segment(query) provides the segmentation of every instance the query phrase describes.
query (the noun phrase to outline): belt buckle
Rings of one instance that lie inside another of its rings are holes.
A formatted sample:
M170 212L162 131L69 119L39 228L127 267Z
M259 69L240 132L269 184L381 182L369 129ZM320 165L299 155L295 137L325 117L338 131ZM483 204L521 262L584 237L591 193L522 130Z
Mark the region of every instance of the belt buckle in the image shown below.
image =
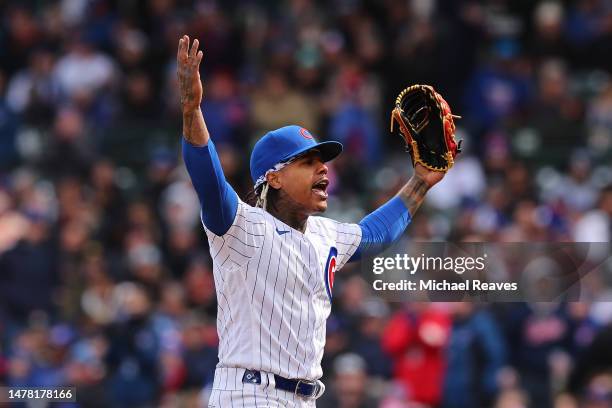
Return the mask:
M312 381L299 379L297 382L296 387L294 393L296 395L300 395L307 398L315 398L318 393L320 389L320 385L316 381ZM309 395L301 394L303 393L297 393L299 392L300 384L303 384L302 383L313 386L313 393Z

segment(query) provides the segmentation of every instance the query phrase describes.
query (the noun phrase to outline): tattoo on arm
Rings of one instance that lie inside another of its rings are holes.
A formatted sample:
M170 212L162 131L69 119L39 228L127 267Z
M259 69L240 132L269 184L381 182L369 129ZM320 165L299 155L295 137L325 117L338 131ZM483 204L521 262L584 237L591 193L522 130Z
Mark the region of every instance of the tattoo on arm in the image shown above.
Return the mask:
M183 114L183 134L186 141L193 145L200 146L207 144L210 137L203 116L201 109L197 109Z
M178 76L180 89L180 93L181 105L191 102L193 98L193 93L191 87L191 78L193 74L188 64L179 67Z
M415 175L408 182L399 192L398 194L408 209L412 218L424 200L426 194L430 187L423 179Z
M200 107L202 96L202 87L199 75L199 64L202 58L202 52L198 50L199 41L196 39L191 46L191 50L189 50L189 40L187 36L184 36L179 43L179 49L177 55L177 73L181 104L183 112L183 134L187 142L194 145L204 145L208 142L209 136L203 116Z
M195 123L197 123L197 111L193 111L189 112L183 112L183 134L185 138L188 142L194 143L197 138L196 134Z

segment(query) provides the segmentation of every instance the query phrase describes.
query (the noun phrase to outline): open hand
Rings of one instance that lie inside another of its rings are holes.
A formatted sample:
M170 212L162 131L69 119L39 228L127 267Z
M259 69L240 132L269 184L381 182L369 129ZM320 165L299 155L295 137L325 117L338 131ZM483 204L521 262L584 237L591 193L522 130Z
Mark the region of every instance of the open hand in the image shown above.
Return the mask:
M199 40L195 39L190 47L190 41L189 36L185 35L179 40L177 56L177 73L180 91L180 97L183 113L191 113L200 107L203 94L203 90L199 72L199 67L203 56L203 52L198 50Z

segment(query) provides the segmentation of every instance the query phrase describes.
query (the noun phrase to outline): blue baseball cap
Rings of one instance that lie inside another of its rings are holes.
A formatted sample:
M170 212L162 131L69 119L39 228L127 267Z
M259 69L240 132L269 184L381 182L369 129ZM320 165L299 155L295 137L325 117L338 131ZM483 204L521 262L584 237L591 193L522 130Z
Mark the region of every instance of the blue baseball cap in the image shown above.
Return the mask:
M329 141L317 143L309 131L302 127L294 125L290 125L269 132L259 139L255 145L251 154L250 163L251 175L254 185L259 178L264 176L267 171L273 169L277 164L286 162L295 157L310 150L315 149L319 150L323 161L326 162L331 160L338 156L342 151L343 147L341 143L334 141Z

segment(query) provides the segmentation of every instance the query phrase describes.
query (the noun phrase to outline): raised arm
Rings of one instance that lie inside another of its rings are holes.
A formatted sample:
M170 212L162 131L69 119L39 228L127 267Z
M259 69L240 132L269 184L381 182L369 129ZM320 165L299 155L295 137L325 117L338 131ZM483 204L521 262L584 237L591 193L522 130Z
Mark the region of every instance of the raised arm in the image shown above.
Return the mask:
M355 254L351 257L350 262L364 257L373 256L382 252L398 240L425 198L427 191L444 177L445 173L429 170L417 163L414 174L411 178L400 190L396 196L362 219L359 224L362 231L362 236L360 244Z
M202 101L203 90L199 72L199 67L203 55L202 51L198 51L199 41L195 39L190 49L189 44L189 37L185 35L179 41L177 56L177 72L180 90L180 98L183 115L183 130L182 151L185 164L199 198L202 209L202 220L207 229L220 236L225 234L231 226L235 218L238 205L238 196L231 186L227 183L213 142L209 135L200 106Z

